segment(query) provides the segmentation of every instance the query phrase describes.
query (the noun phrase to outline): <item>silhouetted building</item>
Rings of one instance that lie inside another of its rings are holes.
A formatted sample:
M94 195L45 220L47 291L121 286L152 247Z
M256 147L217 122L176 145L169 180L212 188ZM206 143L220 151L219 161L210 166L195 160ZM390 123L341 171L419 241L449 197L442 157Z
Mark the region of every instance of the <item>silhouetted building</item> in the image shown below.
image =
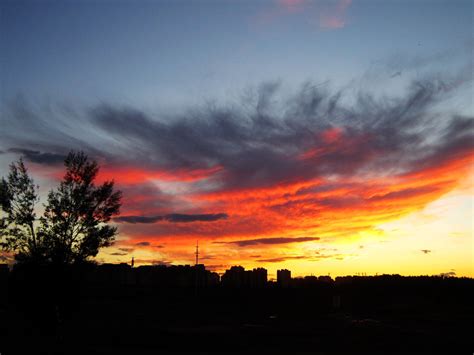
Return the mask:
M335 281L329 276L319 276L318 278L318 282L319 281L327 283L332 283Z
M230 269L226 270L221 279L222 285L227 287L231 287L238 288L243 286L244 285L245 269L241 266L232 266Z
M280 269L282 270L277 270L277 282L278 286L286 288L290 286L291 280L291 271L286 269Z
M227 270L222 277L221 281L223 286L237 288L245 287L246 288L261 288L266 286L267 282L267 270L263 268L256 268L252 270L246 270L241 266L233 266Z
M304 284L308 286L311 285L317 284L318 280L319 279L315 276L311 275L312 276L306 276L303 278L304 282Z
M205 269L205 265L203 264L198 264L193 267L195 274L195 286L199 288L211 287L216 286L219 284L220 279L218 274Z
M131 266L125 263L119 264L104 264L100 265L90 272L88 274L87 280L89 284L92 284L98 286L110 286L114 285L119 286L123 286L135 284L135 279Z
M210 272L209 270L208 275L208 286L212 286L210 287L216 286L220 284L220 278L219 274L215 272Z
M266 286L267 282L267 270L263 268L254 268L252 271L246 272L247 276L245 284L245 286L252 288L262 288Z
M151 286L159 288L202 288L219 285L219 274L206 270L203 264L197 265L173 265L169 266L163 265L154 265L140 266L137 268L132 269L135 276L137 285L142 286Z

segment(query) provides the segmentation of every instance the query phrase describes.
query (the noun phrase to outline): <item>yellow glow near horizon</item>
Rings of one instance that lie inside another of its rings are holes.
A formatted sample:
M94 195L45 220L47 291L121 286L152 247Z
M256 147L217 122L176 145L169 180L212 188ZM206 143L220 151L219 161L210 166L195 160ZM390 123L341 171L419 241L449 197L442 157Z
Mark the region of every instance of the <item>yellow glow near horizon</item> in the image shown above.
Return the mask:
M331 239L327 238L318 241L284 246L269 246L241 249L224 246L208 241L201 242L201 250L202 262L221 272L231 265L241 264L247 268L264 267L268 269L270 277L275 277L277 269L286 268L292 270L293 276L316 275L326 275L337 276L364 273L368 275L383 274L421 275L435 275L448 272L455 272L457 276L474 277L473 222L472 216L474 198L472 192L472 179L468 178L455 190L428 205L423 209L398 219L378 225L375 229L360 232L348 237ZM165 244L164 248L137 249L126 256L112 256L115 248L103 250L98 258L106 262L129 262L133 254L138 265L172 260L174 264L193 264L194 241L181 241L176 245ZM282 262L272 261L257 261L263 249L272 251L277 256L282 258ZM298 259L297 255L315 255L314 260Z

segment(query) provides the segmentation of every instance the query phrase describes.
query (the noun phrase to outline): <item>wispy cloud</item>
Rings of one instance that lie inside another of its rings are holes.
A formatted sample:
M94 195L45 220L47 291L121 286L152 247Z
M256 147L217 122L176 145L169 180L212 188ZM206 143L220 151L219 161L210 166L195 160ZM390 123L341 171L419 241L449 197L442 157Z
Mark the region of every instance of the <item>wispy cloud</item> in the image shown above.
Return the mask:
M117 249L121 252L127 253L127 254L131 253L137 249L138 248L142 248L155 249L153 248L159 249L164 248L164 245L158 244L152 244L154 243L147 241L133 242L128 241L128 242L121 241L120 240L119 245L127 245L127 247L120 247Z
M161 216L145 217L147 216L122 216L114 218L114 221L118 222L133 223L133 224L138 223L145 223L143 224L154 223L163 220L163 217Z
M266 245L284 244L293 243L299 243L319 240L321 238L315 237L295 237L293 238L283 237L275 238L267 238L251 239L235 241L227 242L215 242L218 243L233 244L237 245L241 247L252 246L261 244Z
M8 153L15 153L21 155L25 160L40 164L54 165L63 164L65 157L65 155L46 152L42 152L34 150L18 148L12 148L8 149Z
M150 246L151 244L150 242L142 241L143 242L138 242L134 244L137 246Z
M205 222L211 222L219 220L228 218L228 215L224 213L210 214L177 214L175 213L162 216L121 216L114 219L117 222L134 223L132 224L139 223L148 224L155 223L161 221L165 221L175 223Z
M116 256L123 256L128 255L128 253L120 252L112 252L114 253L110 253L109 255Z
M279 257L276 257L261 259L256 260L261 263L277 263L284 262L290 260L294 260L307 259L307 257L305 256L283 256Z

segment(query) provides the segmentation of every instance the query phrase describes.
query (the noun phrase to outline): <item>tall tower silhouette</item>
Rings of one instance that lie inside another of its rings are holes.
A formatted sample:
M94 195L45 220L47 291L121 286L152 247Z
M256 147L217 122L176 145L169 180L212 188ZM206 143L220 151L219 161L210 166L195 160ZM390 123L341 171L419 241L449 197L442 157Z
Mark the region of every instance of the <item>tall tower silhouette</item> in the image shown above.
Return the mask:
M199 249L198 240L196 243L195 259L196 260L195 263L197 266L199 262Z

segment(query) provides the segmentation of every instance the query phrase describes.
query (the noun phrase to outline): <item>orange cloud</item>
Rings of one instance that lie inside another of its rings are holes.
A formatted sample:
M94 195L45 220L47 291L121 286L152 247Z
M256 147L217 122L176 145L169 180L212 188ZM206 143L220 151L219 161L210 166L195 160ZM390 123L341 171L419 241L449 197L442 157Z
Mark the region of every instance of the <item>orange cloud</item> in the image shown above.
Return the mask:
M194 194L189 196L194 203L205 202L205 213L225 212L229 218L211 222L173 223L165 220L157 224L129 225L121 224L121 231L130 237L132 241L148 241L152 246L168 242L167 257L171 260L184 260L192 258L190 250L196 239L207 244L210 251L219 255L213 262L225 266L230 262L255 264L264 260L275 262L290 260L309 260L316 261L320 259L305 255L294 256L295 248L303 246L307 243L322 242L355 236L359 233L376 229L378 225L422 209L429 203L439 198L454 188L472 163L472 151L468 151L453 160L448 161L435 168L421 169L413 173L395 175L388 178L378 177L367 178L357 177L349 177L332 180L311 180L285 184L278 184L259 189L254 188ZM325 134L331 141L342 137L336 130ZM265 255L259 258L251 257L251 254ZM339 259L345 256L334 253ZM149 249L157 250L150 245ZM217 241L222 244L212 244Z

